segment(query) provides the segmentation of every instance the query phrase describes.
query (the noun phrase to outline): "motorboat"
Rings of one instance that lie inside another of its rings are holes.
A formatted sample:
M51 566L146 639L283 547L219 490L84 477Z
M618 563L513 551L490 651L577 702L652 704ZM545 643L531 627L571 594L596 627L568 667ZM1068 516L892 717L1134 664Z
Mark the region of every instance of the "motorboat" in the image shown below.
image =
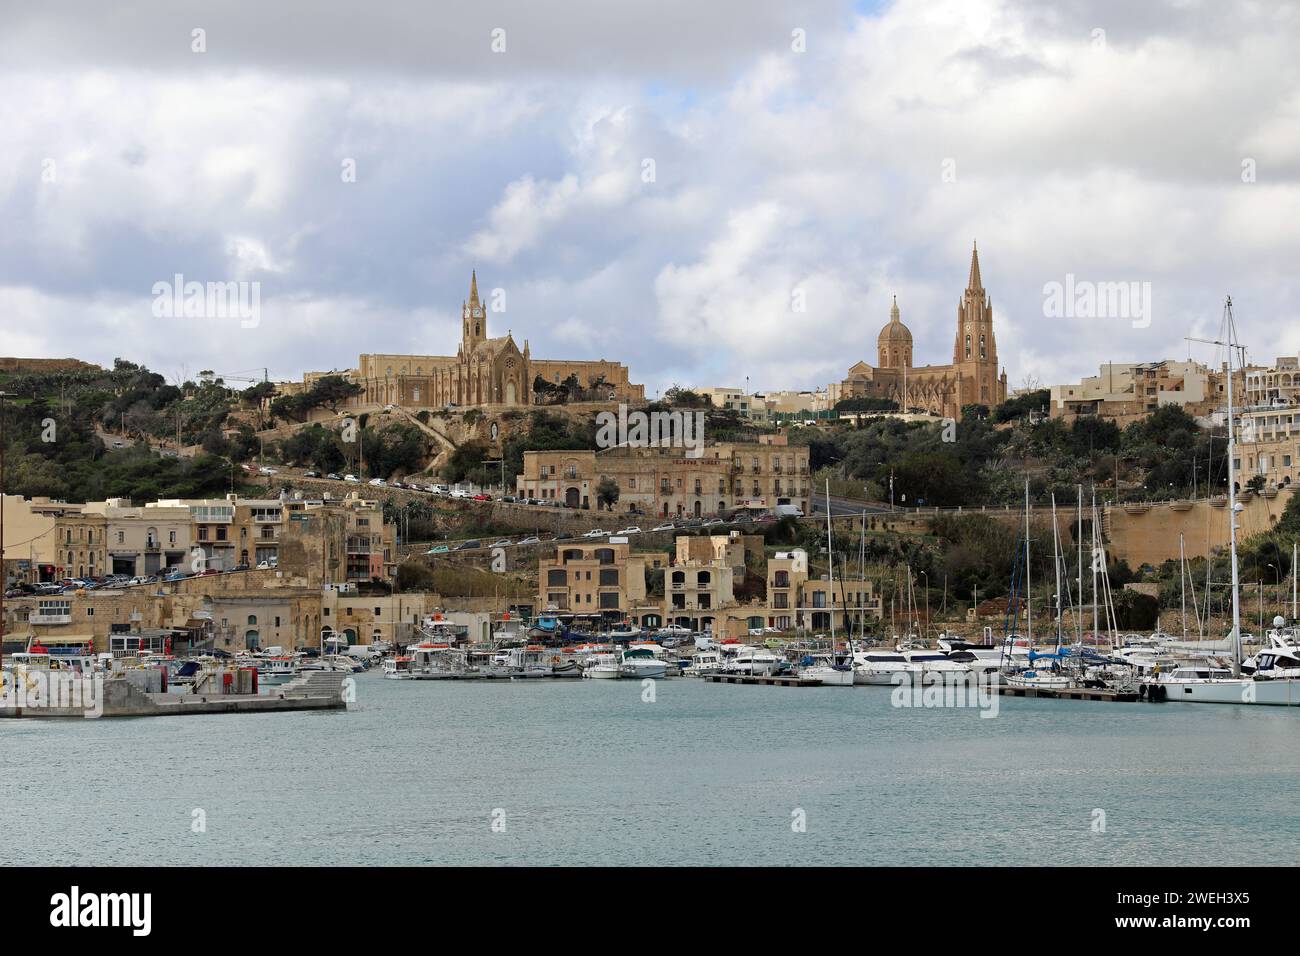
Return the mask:
M716 650L697 651L682 672L686 676L705 676L718 673L722 670L722 655Z
M387 657L383 662L382 671L384 679L405 680L413 679L412 669L413 658L405 655Z
M724 654L724 662L721 669L721 673L751 676L772 676L782 669L785 664L785 659L764 648L751 645L724 645L722 649Z
M911 663L903 653L895 650L870 650L868 651L855 651L853 655L854 683L861 685L896 685L902 683L909 683L920 679L922 665Z
M620 669L621 676L634 679L659 679L667 676L667 664L659 659L648 647L636 646L628 649L621 654Z
M798 671L800 678L820 681L823 686L853 686L855 674L851 658L838 658L832 653L810 655L805 658Z
M619 654L613 653L596 653L588 656L583 669L583 677L594 679L617 679L623 676Z

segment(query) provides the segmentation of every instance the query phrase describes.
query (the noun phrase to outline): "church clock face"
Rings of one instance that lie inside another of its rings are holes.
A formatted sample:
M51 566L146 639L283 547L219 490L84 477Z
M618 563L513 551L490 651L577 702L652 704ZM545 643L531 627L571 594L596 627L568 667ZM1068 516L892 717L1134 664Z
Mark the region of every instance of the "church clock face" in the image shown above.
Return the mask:
M477 307L473 309L473 315L477 318L481 318L483 313L482 309Z

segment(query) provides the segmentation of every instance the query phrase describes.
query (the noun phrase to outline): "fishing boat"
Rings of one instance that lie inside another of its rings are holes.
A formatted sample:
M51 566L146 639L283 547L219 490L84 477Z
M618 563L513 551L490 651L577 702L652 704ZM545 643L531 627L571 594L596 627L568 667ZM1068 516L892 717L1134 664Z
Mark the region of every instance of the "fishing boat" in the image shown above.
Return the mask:
M413 675L411 670L413 661L412 657L405 655L398 655L385 658L382 667L382 674L385 679L400 680L407 680L412 679Z
M722 656L718 650L703 650L696 653L690 660L683 671L684 676L704 676L719 673L722 667Z

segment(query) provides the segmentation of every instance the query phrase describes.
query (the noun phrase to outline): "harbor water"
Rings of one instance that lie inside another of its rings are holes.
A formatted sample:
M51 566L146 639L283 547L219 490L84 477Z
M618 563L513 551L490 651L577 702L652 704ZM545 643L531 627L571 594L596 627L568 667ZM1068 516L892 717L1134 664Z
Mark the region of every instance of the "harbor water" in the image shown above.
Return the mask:
M976 709L893 708L890 687L798 688L722 685L684 678L656 682L652 702L640 681L388 681L371 672L356 679L356 701L347 712L183 716L134 719L0 721L0 802L9 832L0 859L6 865L180 864L359 865L588 864L887 865L1095 864L1111 866L1293 864L1300 833L1300 715L1291 708L1085 702L1000 698L997 717L982 719Z

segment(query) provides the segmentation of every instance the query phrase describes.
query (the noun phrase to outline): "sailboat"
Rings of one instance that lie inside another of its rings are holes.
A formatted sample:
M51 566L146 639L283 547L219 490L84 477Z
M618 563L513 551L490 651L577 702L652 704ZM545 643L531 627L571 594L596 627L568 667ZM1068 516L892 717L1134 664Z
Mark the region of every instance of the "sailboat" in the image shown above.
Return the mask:
M1006 675L1005 680L1009 686L1052 690L1069 688L1074 682L1072 676L1061 668L1065 658L1060 647L1059 612L1058 617L1058 639L1055 653L1040 653L1033 650L1032 596L1030 585L1030 514L1029 481L1025 481L1025 529L1024 574L1027 636L1030 642L1029 667ZM1060 592L1059 565L1054 552L1054 560L1057 570L1057 592ZM1035 661L1051 661L1046 666L1035 666ZM1055 505L1053 497L1053 522L1055 535Z
M823 686L854 686L854 671L852 661L852 641L847 663L838 663L836 656L834 590L834 570L832 512L829 495L829 480L826 480L826 491L828 562L831 600L830 605L830 649L828 655L814 655L812 664L800 670L800 676L812 680L820 680Z
M1244 506L1237 501L1235 476L1236 434L1233 381L1233 360L1243 347L1237 344L1230 295L1225 301L1223 321L1223 340L1188 339L1226 348L1228 356L1226 380L1228 450L1227 455L1228 509L1231 580L1232 627L1229 637L1232 651L1231 669L1208 663L1185 663L1175 668L1167 677L1163 676L1142 685L1141 691L1147 699L1192 702L1300 706L1300 679L1294 677L1266 678L1261 675L1243 676L1240 587L1237 547L1238 516Z

